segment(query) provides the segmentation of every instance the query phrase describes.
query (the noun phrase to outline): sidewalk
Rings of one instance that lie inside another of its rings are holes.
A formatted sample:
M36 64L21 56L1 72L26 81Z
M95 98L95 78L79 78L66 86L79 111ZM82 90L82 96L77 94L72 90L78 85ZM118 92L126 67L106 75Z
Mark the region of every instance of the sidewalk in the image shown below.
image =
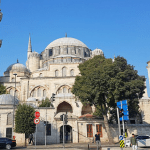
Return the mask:
M29 145L25 148L26 147L22 148L24 147L17 147L14 149L20 150L25 149L32 150L36 149L41 150L45 150L49 149L54 150L59 150L63 149L68 150L88 150L88 143L75 143L77 144L71 143L65 143L65 147L64 149L62 144L53 144L45 146L46 145L36 145L36 148L35 145ZM101 150L121 150L119 146L119 144L115 144L111 145L106 144L104 145L103 143L102 148ZM96 144L94 143L90 143L89 146L89 150L97 150ZM146 150L150 149L150 148L138 148L138 150ZM132 150L131 146L130 148L123 148L123 150Z

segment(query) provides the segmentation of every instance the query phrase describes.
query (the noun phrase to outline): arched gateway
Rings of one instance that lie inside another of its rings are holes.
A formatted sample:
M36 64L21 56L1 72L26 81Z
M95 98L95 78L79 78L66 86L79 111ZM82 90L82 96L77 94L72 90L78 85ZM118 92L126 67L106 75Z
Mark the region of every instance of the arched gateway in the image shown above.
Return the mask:
M72 133L72 127L69 125L64 125L64 134L65 132L64 136L65 134L64 139L65 143L72 143L72 136L73 138ZM63 143L63 126L61 126L60 129L60 143Z

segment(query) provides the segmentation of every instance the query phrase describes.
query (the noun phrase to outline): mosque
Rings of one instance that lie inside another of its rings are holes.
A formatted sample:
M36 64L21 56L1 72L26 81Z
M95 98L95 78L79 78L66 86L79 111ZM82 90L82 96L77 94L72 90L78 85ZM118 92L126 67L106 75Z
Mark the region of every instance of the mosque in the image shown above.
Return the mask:
M101 49L90 50L84 43L77 39L69 37L65 37L57 39L50 43L40 54L32 50L31 39L29 35L29 40L28 45L26 66L18 62L9 66L4 73L4 76L0 76L0 83L6 86L7 90L9 94L4 94L0 96L0 137L12 137L12 115L14 100L15 102L15 107L19 103L26 103L34 107L38 111L40 112L40 122L37 126L37 144L44 144L45 136L46 133L46 140L47 144L63 142L62 141L63 134L62 129L63 122L60 119L60 115L67 113L68 115L68 122L65 126L66 130L65 141L68 142L78 143L85 142L93 142L93 137L98 131L101 135L102 142L108 141L106 130L103 118L99 118L92 115L95 110L94 106L88 106L90 105L83 106L81 102L75 99L74 95L71 93L71 89L74 83L76 75L79 75L78 65L95 56L96 55L105 55ZM140 126L140 121L133 117L128 126L126 126L128 134L132 134L132 130L138 133L138 129L135 125L139 124L139 129L143 126L142 134L146 133L150 126L149 124L150 122L149 111L146 107L150 106L150 100L148 97L146 90L145 89L145 93L139 104L142 116L142 123ZM52 93L56 94L53 104L54 107L44 108L38 107L39 103L47 97L51 99ZM114 136L114 141L118 140L118 130L116 126L112 126L112 133ZM16 139L18 139L18 143L22 143L24 136L16 133ZM44 121L48 121L45 131ZM150 70L150 61L147 68ZM14 92L16 96L14 97Z

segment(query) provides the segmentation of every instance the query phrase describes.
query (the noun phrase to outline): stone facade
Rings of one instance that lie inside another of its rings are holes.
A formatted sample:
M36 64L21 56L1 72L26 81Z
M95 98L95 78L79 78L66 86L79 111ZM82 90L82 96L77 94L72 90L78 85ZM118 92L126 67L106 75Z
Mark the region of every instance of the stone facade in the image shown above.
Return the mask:
M46 136L47 138L47 144L56 143L62 142L62 121L60 121L60 115L67 112L68 114L68 122L66 126L67 134L66 139L67 137L68 142L78 143L83 142L92 142L95 134L98 129L101 133L101 138L102 142L108 141L103 119L101 118L92 118L80 117L86 114L92 114L95 110L94 106L83 106L81 102L75 99L74 95L71 93L71 89L74 83L76 76L80 74L78 67L79 64L91 58L96 55L104 55L102 50L98 49L91 51L85 44L78 40L73 38L64 37L51 42L40 55L36 52L32 52L31 39L29 36L27 56L26 67L18 62L8 67L6 71L4 72L4 76L0 77L0 82L6 87L8 92L12 95L14 95L15 87L16 82L16 96L20 101L20 103L26 103L33 106L41 114L40 118L41 122L37 126L37 144L45 144L45 130L44 121L48 121L50 133ZM12 108L7 108L4 104L0 109L1 117L0 132L0 136L5 137L7 128L11 128L12 124L8 124L9 113L12 112ZM147 95L147 98L140 100L140 107L142 114L143 119L143 123L150 123L147 107L149 106L149 99ZM53 92L57 95L53 104L54 108L37 108L42 99L45 99L46 97L51 98ZM20 144L24 144L19 141L21 138L24 139L23 135L15 133L16 137ZM113 133L115 142L117 139L117 133L116 128L112 128ZM15 78L14 73L17 74L15 83ZM143 134L147 128L145 128Z

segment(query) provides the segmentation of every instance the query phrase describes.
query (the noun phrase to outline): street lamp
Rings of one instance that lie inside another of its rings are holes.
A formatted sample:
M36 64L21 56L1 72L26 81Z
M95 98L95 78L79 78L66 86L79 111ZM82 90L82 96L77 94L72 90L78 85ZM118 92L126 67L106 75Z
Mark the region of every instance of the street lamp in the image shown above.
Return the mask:
M14 118L15 106L15 101L16 89L16 78L17 74L16 73L12 75L16 76L15 77L15 88L14 97L13 110L13 125L12 132L13 130L12 134L12 138L13 140L14 128Z

